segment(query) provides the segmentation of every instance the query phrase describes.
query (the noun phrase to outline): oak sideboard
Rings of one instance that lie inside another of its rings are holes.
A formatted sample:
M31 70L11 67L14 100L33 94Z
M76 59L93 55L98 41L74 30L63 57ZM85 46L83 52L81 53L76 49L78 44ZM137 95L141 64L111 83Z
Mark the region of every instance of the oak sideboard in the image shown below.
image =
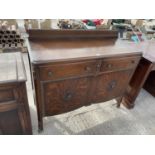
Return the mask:
M117 39L117 32L113 31L93 30L89 31L57 30L29 30L29 37L31 50L29 50L29 55L31 63L32 73L36 97L36 102L38 117L39 130L43 130L43 117L51 116L68 112L81 107L96 103L103 102L113 99L117 99L119 106L123 97L130 80L141 58L141 51L131 46L127 48L121 45Z

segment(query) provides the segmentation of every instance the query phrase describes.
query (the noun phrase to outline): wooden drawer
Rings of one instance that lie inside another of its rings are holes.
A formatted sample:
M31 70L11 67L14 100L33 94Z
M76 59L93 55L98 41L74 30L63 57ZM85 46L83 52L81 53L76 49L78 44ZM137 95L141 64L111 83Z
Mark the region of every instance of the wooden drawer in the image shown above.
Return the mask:
M140 57L129 57L125 58L112 58L103 60L101 65L101 69L100 71L102 72L120 70L124 70L128 69L133 68L137 65L140 59Z
M47 80L62 79L68 77L73 77L86 75L90 75L95 73L96 69L96 67L97 61L94 60L94 61L79 62L75 63L68 63L53 65L45 66L41 66L40 69L40 76L41 80Z
M0 112L5 112L13 110L18 108L18 104L16 100L12 100L14 101L0 102Z
M0 90L0 104L2 102L14 100L14 96L13 87L12 89Z

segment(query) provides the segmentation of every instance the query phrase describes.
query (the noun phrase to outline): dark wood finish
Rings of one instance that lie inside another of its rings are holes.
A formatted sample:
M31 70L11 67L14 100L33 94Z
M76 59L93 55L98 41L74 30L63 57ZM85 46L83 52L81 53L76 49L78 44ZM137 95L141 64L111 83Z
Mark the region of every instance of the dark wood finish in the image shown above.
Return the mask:
M58 79L62 78L76 76L74 77L79 76L90 75L94 74L96 70L96 66L97 62L94 60L90 61L86 61L73 63L64 63L52 65L47 66L43 66L39 67L40 72L40 76L41 80L51 80Z
M142 51L141 49L136 46L135 48L132 44L129 44L129 46L122 46L122 44L120 40L114 41L115 40L97 39L96 38L89 40L74 40L74 37L71 41L65 40L51 40L53 41L47 40L34 40L29 43L31 43L31 47L33 52L29 52L31 60L34 64L41 64L48 63L53 62L51 63L57 62L61 62L68 61L68 59L71 61L79 60L86 60L100 58L110 57L112 56L117 58L117 57L121 58L121 55L130 56L132 55L130 51L134 51L132 53L137 54Z
M101 67L101 71L105 72L105 71L109 72L107 71L112 71L116 70L116 71L120 70L124 70L124 68L128 69L135 68L133 67L137 66L137 61L140 60L136 57L128 57L126 58L114 58L105 60L104 59Z
M45 116L47 116L59 114L73 110L82 106L86 104L87 100L87 94L90 88L90 83L91 85L89 78L85 77L83 78L69 79L53 82L51 82L43 84L44 96L44 106Z
M35 29L37 30L34 29L32 30L27 30L27 31L29 34L29 38L32 40L39 39L43 40L44 39L74 39L72 38L81 39L88 39L96 37L96 38L100 38L104 39L102 38L110 39L115 38L115 40L118 36L118 32L114 30L71 30L73 29L59 30L55 29L51 30ZM43 35L40 35L41 34Z
M144 88L151 94L155 97L155 71L154 71L150 72L150 73L144 85Z
M153 79L154 72L153 72L155 68L155 42L153 41L146 41L148 42L143 42L139 44L143 53L143 57L140 62L131 80L127 90L126 94L123 99L123 101L122 103L128 108L132 108L134 107L134 103L142 87L143 87L149 92L150 92L153 96L155 91L154 82L154 77Z
M131 75L133 71L132 69L130 70L119 71L108 73L102 74L97 76L94 80L96 81L96 87L92 89L94 89L94 94L92 98L92 103L97 103L107 101L120 96L124 93L124 89L125 90L128 83Z
M30 114L28 104L26 88L26 83L25 85L26 80L25 71L21 54L19 53L7 53L3 54L0 54L0 134L16 134L14 135L21 134L32 134L32 129L31 125Z
M119 103L120 103L130 79L141 57L141 52L131 46L128 48L121 46L120 41L113 42L115 41L113 40L97 38L98 33L96 33L95 37L90 39L76 40L76 35L70 40L44 40L40 40L42 34L40 34L39 39L36 38L31 40L31 32L30 34L30 39L31 51L29 51L31 61L33 68L33 72L36 94L37 107L38 117L38 121L39 129L42 130L43 128L43 117L48 116L59 114L73 110L80 107L89 105L93 103L103 102L109 100L116 98Z
M128 108L132 108L134 107L134 103L139 93L145 82L145 81L147 78L151 70L152 66L152 64L147 60L143 58L140 62L132 78L128 87L122 103Z

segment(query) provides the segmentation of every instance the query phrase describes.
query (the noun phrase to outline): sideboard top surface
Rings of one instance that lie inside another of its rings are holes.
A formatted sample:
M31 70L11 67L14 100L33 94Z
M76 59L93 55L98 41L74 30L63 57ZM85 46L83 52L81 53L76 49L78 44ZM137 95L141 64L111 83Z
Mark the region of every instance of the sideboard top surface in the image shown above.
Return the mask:
M26 79L26 77L24 65L21 53L20 52L16 52L14 53L1 53L0 56L0 84L5 83L12 82L16 82L25 81Z
M123 42L119 40L115 41L115 39L84 39L80 40L66 39L68 40L62 39L64 40L30 40L30 44L31 50L29 51L32 63L36 64L48 62L65 61L65 60L80 59L85 58L83 59L96 58L112 56L126 55L126 56L134 54L141 54L141 49L139 45L131 42L125 43L127 44L121 43Z

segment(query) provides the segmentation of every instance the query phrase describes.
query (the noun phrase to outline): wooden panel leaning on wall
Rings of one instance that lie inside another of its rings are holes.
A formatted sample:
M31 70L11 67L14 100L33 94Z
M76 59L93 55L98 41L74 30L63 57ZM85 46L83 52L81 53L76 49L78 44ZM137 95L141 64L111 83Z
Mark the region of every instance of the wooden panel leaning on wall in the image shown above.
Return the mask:
M31 124L30 115L27 97L26 86L26 75L22 57L20 52L16 52L14 53L4 53L0 54L0 134L11 135L13 135L32 134L32 129Z
M124 95L126 88L141 57L141 52L137 48L133 48L130 45L128 48L122 47L119 40L117 41L117 31L89 30L75 30L54 30L50 31L40 30L29 30L31 50L29 52L33 73L36 95L39 130L43 130L43 117L56 115L76 109L80 107L89 105L93 103L97 103L107 101L113 99L117 99L119 107L122 98Z

